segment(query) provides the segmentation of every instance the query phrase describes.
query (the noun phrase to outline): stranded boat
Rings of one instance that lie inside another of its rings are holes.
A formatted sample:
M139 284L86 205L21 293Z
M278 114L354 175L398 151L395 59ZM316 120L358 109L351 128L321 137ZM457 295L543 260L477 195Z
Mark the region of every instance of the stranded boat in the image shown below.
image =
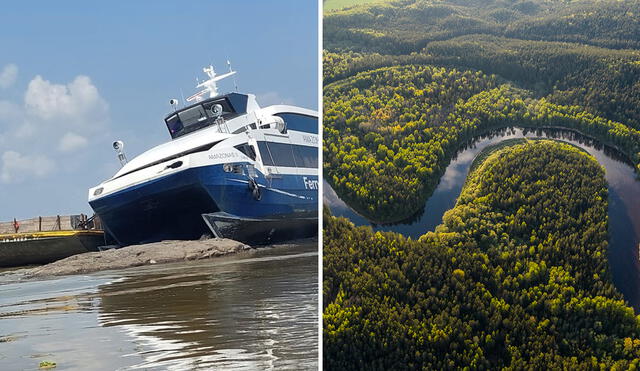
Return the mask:
M196 86L205 89L186 99L194 104L176 110L177 100L170 100L175 110L164 119L172 140L147 151L128 162L122 151L122 142L115 142L114 146L124 166L110 179L89 190L89 203L101 220L104 228L122 245L127 245L173 239L197 239L205 234L234 239L247 243L257 244L311 236L317 234L318 202L318 116L316 111L288 105L274 105L261 108L252 94L231 93L218 95L216 82L235 73L234 71L218 76L211 66L203 69L210 79Z

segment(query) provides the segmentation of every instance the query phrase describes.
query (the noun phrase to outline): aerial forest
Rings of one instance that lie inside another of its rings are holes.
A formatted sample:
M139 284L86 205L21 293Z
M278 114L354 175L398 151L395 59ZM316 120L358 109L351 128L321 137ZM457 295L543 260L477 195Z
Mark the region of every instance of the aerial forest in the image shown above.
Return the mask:
M543 1L399 1L350 8L325 14L324 29L324 140L325 178L341 197L349 202L356 211L376 222L392 222L406 219L418 210L431 193L443 170L462 143L490 129L507 126L539 127L554 126L574 129L620 149L640 169L640 52L622 47L635 47L640 36L640 14L640 4L631 1L579 2ZM536 29L535 37L515 38ZM600 38L590 40L596 29ZM572 26L562 26L563 20Z
M455 208L446 213L442 224L416 241L391 232L373 233L369 227L354 227L347 219L334 217L324 209L324 362L327 369L448 369L466 367L474 368L589 369L600 368L635 369L640 355L640 321L611 283L607 259L607 192L603 169L593 157L570 145L541 139L508 146L489 155L469 176Z
M454 208L445 213L441 225L416 239L356 226L324 209L324 362L327 369L401 369L500 368L635 369L640 357L640 320L613 284L608 261L607 187L603 169L592 156L570 145L547 140L526 140L509 143L481 156L473 166ZM374 223L400 223L423 209L452 159L472 139L501 128L561 128L574 131L620 151L640 175L640 3L628 0L381 0L358 6L352 1L324 13L323 91L323 168L325 180L352 209Z

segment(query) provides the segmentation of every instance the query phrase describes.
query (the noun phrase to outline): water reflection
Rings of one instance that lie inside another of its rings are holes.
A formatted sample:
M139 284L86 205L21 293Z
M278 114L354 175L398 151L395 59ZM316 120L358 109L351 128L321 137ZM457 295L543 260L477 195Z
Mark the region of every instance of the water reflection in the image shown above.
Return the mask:
M129 334L140 347L145 361L132 368L162 367L172 369L208 369L232 366L237 369L312 368L316 361L309 358L316 354L317 277L308 273L317 271L317 253L264 257L258 259L238 259L222 265L201 264L189 266L187 271L182 268L129 277L100 289L100 323L104 326L117 326ZM285 275L282 268L287 266Z
M21 281L19 276L3 277L0 282L0 369L34 369L40 360L56 361L59 369L83 370L188 369L317 369L318 325L317 240L305 244L267 249L199 262L142 267L118 272L68 277L42 281Z
M324 183L324 202L328 204L334 215L348 217L355 225L371 225L375 231L393 231L415 239L428 231L434 230L437 225L441 224L443 213L454 207L474 158L485 148L507 139L518 138L545 138L561 140L580 147L596 158L604 168L609 192L609 259L614 283L638 313L640 309L640 264L638 254L638 247L640 243L640 183L630 161L621 152L598 141L574 131L554 128L538 129L526 129L515 127L508 127L487 132L464 144L448 165L435 191L418 214L419 218L411 217L406 221L390 225L376 225L359 215L338 197L325 180Z

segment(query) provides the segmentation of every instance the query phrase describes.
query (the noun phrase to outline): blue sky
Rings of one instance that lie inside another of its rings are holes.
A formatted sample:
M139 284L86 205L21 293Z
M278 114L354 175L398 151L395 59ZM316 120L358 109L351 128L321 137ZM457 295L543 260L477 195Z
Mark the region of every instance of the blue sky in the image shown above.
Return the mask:
M169 99L194 94L196 77L203 79L202 67L211 63L218 72L227 72L227 57L238 72L236 79L239 90L256 94L260 104L289 103L312 109L318 109L318 43L317 2L312 0L237 1L163 1L99 2L73 1L47 2L13 2L4 4L0 16L0 194L0 221L44 215L92 213L86 201L88 188L113 175L120 166L110 144L115 139L123 140L129 158L170 139L162 119L170 110ZM220 83L220 91L232 91L233 81L229 78Z

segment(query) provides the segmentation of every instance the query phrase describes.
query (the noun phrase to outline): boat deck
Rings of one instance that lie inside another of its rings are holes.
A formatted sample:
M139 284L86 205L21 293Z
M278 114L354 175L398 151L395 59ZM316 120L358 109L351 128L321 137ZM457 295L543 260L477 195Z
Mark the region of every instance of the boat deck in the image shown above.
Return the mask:
M75 216L65 216L39 217L23 220L16 220L0 223L0 267L9 267L39 264L45 264L77 254L100 250L99 246L106 245L104 230L94 229L100 225L92 221L91 228L87 230L88 220L83 214Z
M49 238L69 237L78 235L95 236L103 237L104 232L100 230L62 230L60 231L53 231L31 232L8 233L2 234L0 232L0 243L8 243L12 242L25 241Z

